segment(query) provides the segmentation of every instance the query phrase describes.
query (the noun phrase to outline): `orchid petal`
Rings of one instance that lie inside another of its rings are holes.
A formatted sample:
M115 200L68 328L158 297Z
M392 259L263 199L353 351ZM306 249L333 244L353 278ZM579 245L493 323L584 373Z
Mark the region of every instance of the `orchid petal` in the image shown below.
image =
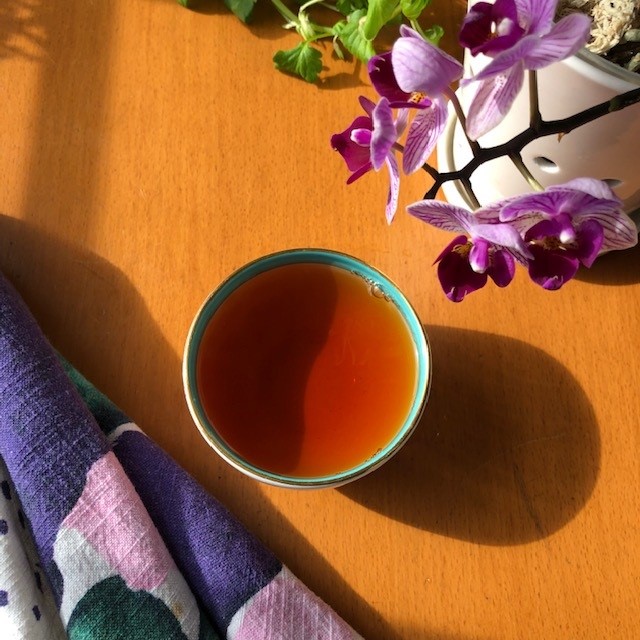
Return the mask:
M538 34L543 34L548 32L552 25L554 20L556 10L557 0L515 0L515 4L517 8L518 15L521 22L521 26L525 27L529 33Z
M638 244L638 229L632 219L622 211L620 210L614 213L598 213L589 215L588 219L596 222L602 227L604 238L601 249L601 253L612 250L618 250L631 248ZM582 215L575 218L581 219Z
M485 205L475 211L474 212L474 216L479 222L488 223L493 223L500 222L500 211L508 204L519 196L511 196L511 197Z
M351 131L350 139L355 143L361 146L369 148L371 141L372 133L371 129L359 128Z
M561 243L566 244L573 243L576 239L576 230L574 226L572 217L566 213L562 213L553 219L559 224L559 230L558 237Z
M598 198L579 190L566 188L567 185L557 185L549 188L544 192L532 193L514 199L501 210L500 217L501 221L510 221L532 212L551 217L566 213L571 215L584 217L599 213L612 213L620 209L620 201Z
M405 24L401 24L399 28L400 36L402 37L413 38L423 40L423 37L414 29Z
M392 56L393 70L398 84L401 89L409 93L417 92L424 93L433 98L442 94L451 84L462 76L463 70L462 65L454 58L435 46L420 37L400 37L394 44L392 50Z
M549 191L527 194L515 199L510 203L503 207L500 213L500 220L504 222L514 221L524 215L535 213L541 215L553 216L560 212L564 206L565 200L562 193L552 193Z
M397 138L399 138L407 127L409 116L409 112L407 108L403 108L398 110L398 114L395 122Z
M412 204L407 207L407 211L412 215L425 222L431 225L444 230L457 233L462 232L470 234L475 225L472 214L467 210L445 202L427 199Z
M396 80L393 70L391 59L391 52L387 52L382 54L374 56L370 59L367 66L370 79L374 88L380 96L388 98L392 102L407 102L411 95L401 90Z
M560 288L569 280L575 276L579 267L579 261L563 252L548 251L538 246L533 245L531 248L534 258L529 264L528 269L530 278L539 285L548 290L556 290Z
M364 96L359 96L358 100L360 104L366 113L371 116L374 109L376 105L373 101L368 98Z
M549 275L549 260L554 261L551 255L561 256L579 261L587 267L591 266L599 254L603 243L603 229L597 221L587 220L577 229L571 228L571 234L566 238L566 224L569 219L566 215L567 221L557 218L542 220L528 231L525 236L525 240L532 243L529 248L537 260L542 260L543 265L533 270L539 274L545 273L545 277ZM562 270L566 268L566 263L558 262ZM557 239L550 243L549 239ZM566 275L566 271L560 272ZM556 244L559 240L560 245Z
M429 157L433 151L441 134L445 130L447 119L447 108L443 101L435 100L430 108L417 113L411 124L407 136L403 156L403 168L405 173L410 174L419 169Z
M485 239L479 239L474 242L469 254L469 262L473 270L477 273L485 273L490 265L489 252L490 245Z
M520 235L524 237L528 230L544 219L540 214L533 212L532 213L524 214L515 219L507 221Z
M599 223L593 220L587 220L579 227L577 235L577 242L578 248L576 251L576 256L585 267L591 267L594 262L600 253L604 238L603 230Z
M535 50L538 46L539 37L531 36L526 36L511 48L499 54L485 67L473 77L463 81L464 86L474 81L480 81L507 72L517 65L522 67L522 61L526 55Z
M385 211L386 219L390 225L396 213L399 193L400 176L397 161L393 155L389 154L386 159L386 164L389 171L390 184Z
M492 254L492 262L487 272L487 273L498 287L506 287L512 281L515 274L515 262L513 256L506 251L498 250Z
M370 118L366 116L359 116L354 120L350 126L341 133L335 134L331 137L331 145L333 149L339 152L345 161L349 170L353 172L369 162L369 157L370 153L368 145L364 147L355 142L351 138L352 132L359 129L371 129L372 124Z
M487 2L477 2L470 9L463 21L459 36L460 43L471 51L472 55L483 54L490 55L507 49L514 45L524 34L524 30L518 23L517 11L513 0L496 0L495 5Z
M354 171L349 177L346 182L347 185L351 184L364 175L368 172L372 170L373 168L370 162L366 162L366 163Z
M562 225L557 219L543 219L529 229L524 237L525 241L529 242L537 240L542 240L551 237L557 238L563 229Z
M532 257L522 237L515 228L508 224L475 224L472 233L472 239L482 238L490 242L495 245L508 249L519 261L525 263Z
M469 238L465 235L459 235L454 238L442 251L435 260L433 264L435 264L439 262L449 253L457 246L463 247L469 243Z
M539 39L535 48L524 55L523 59L526 69L536 70L546 67L554 63L565 59L573 55L586 44L590 34L591 20L586 15L574 13L567 16L554 25L550 32Z
M467 118L467 133L472 140L476 140L499 124L507 114L522 86L524 78L523 66L519 64L507 72L482 81L472 101Z
M586 177L573 179L561 185L554 185L547 187L548 191L563 189L572 189L584 192L596 198L616 201L621 202L620 200L606 182L592 178Z
M393 145L397 139L397 133L391 108L390 108L388 99L382 97L372 112L373 128L371 139L371 161L375 170L379 170L384 163Z
M463 300L466 294L470 293L484 287L488 279L487 274L483 274L474 272L466 258L458 253L452 250L442 258L438 265L438 277L444 292L449 299L454 302L459 302Z
M482 51L487 39L487 34L490 34L493 22L493 5L487 2L478 2L471 6L463 20L459 35L459 41L462 46L470 50L473 56Z

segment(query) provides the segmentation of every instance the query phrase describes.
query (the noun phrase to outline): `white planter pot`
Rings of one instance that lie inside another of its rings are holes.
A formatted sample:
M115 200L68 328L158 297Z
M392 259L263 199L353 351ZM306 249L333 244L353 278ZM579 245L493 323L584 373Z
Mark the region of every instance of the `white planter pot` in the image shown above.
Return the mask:
M561 183L577 177L591 177L607 180L624 203L625 210L631 214L640 210L640 102L623 110L609 114L577 129L558 140L556 135L535 140L523 149L522 158L532 174L545 186ZM626 70L584 49L574 56L538 72L540 110L544 121L564 118L609 99L618 94L640 87L640 75ZM532 190L508 158L500 158L480 166L472 176L471 183L480 203L484 204L509 196ZM439 170L443 172L461 169L473 157L456 117L451 114L446 132L441 138L437 152ZM523 88L506 118L499 126L478 141L484 148L505 142L528 127L529 117L529 96L526 78ZM447 200L457 204L469 204L459 184L452 181L442 186ZM475 73L489 62L486 57L466 55L465 67ZM465 109L475 90L474 82L458 93Z

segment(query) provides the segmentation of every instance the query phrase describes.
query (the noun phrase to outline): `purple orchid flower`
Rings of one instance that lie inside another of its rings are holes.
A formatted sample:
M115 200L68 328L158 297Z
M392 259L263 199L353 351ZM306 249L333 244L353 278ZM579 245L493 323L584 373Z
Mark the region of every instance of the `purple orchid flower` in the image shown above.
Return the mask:
M532 280L547 290L557 290L574 277L578 270L580 264L589 267L593 264L599 252L603 242L603 231L601 226L593 220L587 220L573 229L572 240L568 242L562 239L566 232L566 226L563 221L557 219L540 221L526 232L524 238L534 258L528 265L529 276Z
M427 108L431 105L431 101L422 93L404 91L398 84L394 73L392 61L392 52L387 52L371 57L367 66L370 80L374 88L381 97L385 97L389 100L391 108L409 108L422 109Z
M412 96L414 101L419 102L422 107L412 120L407 136L403 156L403 170L409 174L420 168L433 152L439 137L446 126L447 114L447 99L451 92L450 85L461 77L463 72L462 66L458 61L424 39L414 30L402 25L400 29L401 37L394 43L391 54L392 67L398 89L406 96ZM429 105L425 103L425 98L429 98Z
M435 227L460 234L445 248L435 261L438 265L438 278L447 297L454 302L461 302L466 295L485 286L489 277L500 287L506 287L512 280L515 273L515 259L526 265L533 256L526 246L521 236L511 224L499 223L497 210L478 210L483 214L481 221L470 211L444 202L432 200L423 200L408 206L408 212Z
M482 1L471 6L463 21L459 36L460 43L471 51L474 56L480 53L492 56L513 46L524 34L524 28L518 24L518 14L514 0L496 0L494 4Z
M385 164L389 170L390 184L385 212L387 221L391 223L396 212L399 192L399 168L392 149L401 132L401 127L396 126L389 100L383 96L377 105L366 98L360 96L360 102L367 115L357 117L347 129L331 137L331 147L341 154L351 172L346 184L350 184L372 169L377 171Z
M483 53L494 59L473 78L464 82L478 81L479 85L468 112L467 121L467 133L471 139L476 140L500 123L512 105L523 84L525 70L538 70L575 54L588 41L591 19L582 13L573 13L554 23L557 0L496 0L495 4L480 2L473 5L464 20L460 34L460 42L474 54Z
M499 221L512 224L522 235L535 260L528 262L529 274L533 281L550 290L558 289L575 275L580 265L590 267L599 255L610 250L631 248L638 243L638 231L632 220L623 210L621 201L605 182L589 178L579 178L560 185L548 187L545 191L512 198L499 207Z

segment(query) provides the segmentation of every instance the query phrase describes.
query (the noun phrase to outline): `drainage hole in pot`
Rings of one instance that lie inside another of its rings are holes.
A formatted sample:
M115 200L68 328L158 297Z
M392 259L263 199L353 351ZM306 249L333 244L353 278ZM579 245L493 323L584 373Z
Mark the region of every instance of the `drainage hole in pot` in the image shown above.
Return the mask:
M557 164L548 158L543 156L538 156L533 158L533 162L544 172L554 174L559 172L560 170Z
M607 178L602 180L605 182L609 187L613 189L622 185L623 181L619 179L613 178Z

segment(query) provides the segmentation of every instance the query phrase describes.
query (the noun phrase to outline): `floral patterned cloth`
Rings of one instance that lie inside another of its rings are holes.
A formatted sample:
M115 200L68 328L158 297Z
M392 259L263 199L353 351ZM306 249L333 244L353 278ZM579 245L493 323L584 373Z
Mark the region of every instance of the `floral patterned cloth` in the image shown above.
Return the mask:
M0 637L4 640L22 639L133 640L208 640L226 638L233 640L346 640L359 637L339 616L289 572L285 566L100 392L54 352L16 291L0 273Z

